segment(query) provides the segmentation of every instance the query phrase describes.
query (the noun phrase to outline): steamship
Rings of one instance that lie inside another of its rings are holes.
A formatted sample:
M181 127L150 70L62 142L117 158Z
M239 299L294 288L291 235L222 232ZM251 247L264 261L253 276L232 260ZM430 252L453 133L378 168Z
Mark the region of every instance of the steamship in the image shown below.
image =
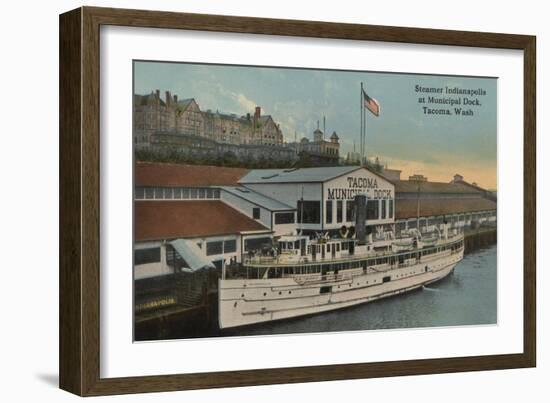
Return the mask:
M422 233L417 229L412 229L395 237L393 231L381 231L366 236L364 220L358 213L354 230L343 228L333 237L327 233L310 236L296 230L291 234L281 236L271 244L254 253L242 257L242 264L230 265L225 268L219 281L219 327L223 329L256 324L330 311L401 294L440 280L449 275L463 258L464 238L462 231L445 223L435 226L432 233Z

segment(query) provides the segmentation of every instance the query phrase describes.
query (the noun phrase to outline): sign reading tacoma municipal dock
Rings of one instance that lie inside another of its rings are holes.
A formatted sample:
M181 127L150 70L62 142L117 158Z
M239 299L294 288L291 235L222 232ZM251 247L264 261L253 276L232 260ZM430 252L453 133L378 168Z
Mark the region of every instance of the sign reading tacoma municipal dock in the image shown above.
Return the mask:
M365 195L372 199L393 199L394 195L393 186L386 180L366 170L350 174L349 176L338 178L326 184L326 191L325 198L328 200L352 200L358 195Z

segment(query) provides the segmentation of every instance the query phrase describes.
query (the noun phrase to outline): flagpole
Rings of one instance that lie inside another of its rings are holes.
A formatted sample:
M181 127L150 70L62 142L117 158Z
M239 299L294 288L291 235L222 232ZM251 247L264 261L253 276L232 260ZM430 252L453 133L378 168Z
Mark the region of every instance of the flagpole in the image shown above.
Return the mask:
M365 165L367 165L366 140L367 119L367 113L368 112L364 111L364 115L363 134L364 152ZM365 91L364 88L363 91Z
M363 163L363 116L364 111L363 100L363 84L361 81L360 96L360 147L359 151L360 155L360 164L362 167Z

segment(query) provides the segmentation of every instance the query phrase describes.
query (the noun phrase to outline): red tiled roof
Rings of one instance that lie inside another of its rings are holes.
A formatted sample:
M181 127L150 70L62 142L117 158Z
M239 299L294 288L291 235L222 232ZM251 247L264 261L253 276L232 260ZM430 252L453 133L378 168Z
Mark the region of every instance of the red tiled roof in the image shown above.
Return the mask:
M493 201L480 197L478 198L455 198L433 199L420 199L420 216L424 217L444 215L479 211L496 210L498 204ZM396 214L396 219L413 218L417 216L417 199L397 199L395 208Z
M463 180L459 180L454 183L456 183L472 188L481 192L487 192L487 190L479 186L472 183L467 182Z
M134 222L135 240L140 241L224 235L248 231L269 230L256 221L235 210L221 201L212 200L210 201L136 201L134 205Z
M237 185L239 179L245 175L250 170L243 168L223 167L217 166L197 165L165 163L143 162L137 162L135 166L135 185L138 186L180 187L201 186L226 186Z

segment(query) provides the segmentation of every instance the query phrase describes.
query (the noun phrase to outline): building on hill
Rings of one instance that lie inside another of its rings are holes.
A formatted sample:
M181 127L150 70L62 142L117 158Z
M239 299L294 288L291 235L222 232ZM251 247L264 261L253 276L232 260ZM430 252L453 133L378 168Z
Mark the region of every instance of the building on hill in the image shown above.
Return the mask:
M334 131L329 140L324 140L324 134L318 127L313 133L313 139L311 142L307 137L303 137L299 142L288 143L290 147L296 150L297 155L309 157L314 165L329 166L339 165L339 157L340 143L338 134Z
M283 135L279 125L274 121L271 115L261 115L261 107L256 106L253 116L249 113L243 116L238 116L235 114L226 114L209 110L203 113L205 120L205 136L220 143L261 145L270 146L283 146Z
M144 95L134 95L134 141L137 146L148 148L153 143L153 134L160 134L176 136L196 136L208 139L223 144L249 144L267 146L283 146L283 134L280 128L271 115L261 115L261 107L256 106L253 116L249 113L244 116L201 110L195 99L191 98L178 100L178 96L166 91L164 99L161 98L160 90Z
M205 125L204 136L219 143L230 144L250 144L252 139L248 125L243 122L243 118L233 114L226 114L216 111L215 113L210 110L203 113Z
M188 99L178 100L177 94L172 96L171 91L166 91L164 101L160 95L160 91L158 90L146 95L134 95L134 141L137 146L148 146L151 142L151 136L155 133L161 132L170 133L176 133L184 135L201 135L204 130L204 119L199 106L193 98Z
M191 98L178 101L177 96L171 97L170 92L167 91L166 95L167 99L173 99L167 106L170 114L173 118L174 123L173 127L169 126L167 131L172 131L176 133L199 136L203 134L204 130L204 118L199 106L195 100L196 99Z
M252 143L257 145L274 146L279 146L283 145L283 135L278 124L275 123L271 115L261 115L261 109L258 105L255 109L254 117L251 123L251 135Z

